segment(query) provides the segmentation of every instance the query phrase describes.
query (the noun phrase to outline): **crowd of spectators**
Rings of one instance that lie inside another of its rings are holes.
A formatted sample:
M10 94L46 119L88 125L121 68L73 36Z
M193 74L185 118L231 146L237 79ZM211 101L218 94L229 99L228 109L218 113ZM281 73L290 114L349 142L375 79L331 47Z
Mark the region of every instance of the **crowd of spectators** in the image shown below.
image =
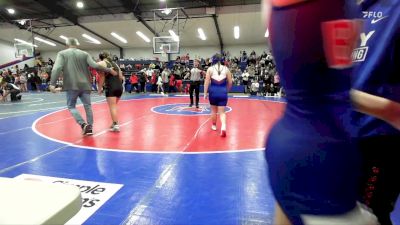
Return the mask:
M179 56L171 63L158 61L147 66L139 64L131 65L120 64L121 69L129 71L133 69L136 71L127 75L125 81L127 89L126 91L130 93L144 93L148 90L155 93L188 93L190 85L188 81L193 64L188 52L186 55ZM263 96L281 96L283 92L280 84L279 75L277 74L273 58L270 52L265 51L259 56L254 50L248 55L246 51L240 51L239 57L233 56L228 52L223 52L224 63L230 70L233 76L234 85L243 87L243 92L247 94ZM29 91L48 91L48 86L54 61L49 57L46 63L42 58L37 58L34 67L30 67L26 64L22 69L16 65L6 69L0 70L0 83L5 84L0 87L0 100L5 101L8 94L15 90L21 93ZM200 68L205 72L212 64L212 58L196 58L200 63ZM97 90L97 84L98 76L95 70L92 70L93 90ZM57 81L57 86L62 86L62 77ZM13 101L18 101L18 98L12 98Z
M264 51L259 57L253 50L248 57L246 51L240 51L240 57L231 57L229 52L223 52L224 63L232 72L235 86L243 85L244 92L252 95L269 96L281 96L283 92L280 83L279 75L277 74L272 55ZM129 65L121 64L121 68L128 69L136 68L136 71L132 72L127 80L130 85L129 92L146 92L146 85L151 86L150 91L159 93L161 89L164 92L175 92L186 93L190 85L188 81L193 64L188 54L182 56L178 56L170 67L167 63L151 64L144 68L140 65ZM212 58L199 58L200 68L205 72L212 64Z

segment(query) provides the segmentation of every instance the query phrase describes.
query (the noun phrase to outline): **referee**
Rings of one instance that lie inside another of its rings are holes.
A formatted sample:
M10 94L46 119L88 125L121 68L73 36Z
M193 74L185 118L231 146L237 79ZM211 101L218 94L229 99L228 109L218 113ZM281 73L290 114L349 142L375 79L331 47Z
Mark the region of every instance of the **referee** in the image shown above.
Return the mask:
M190 87L189 91L190 95L190 103L189 107L192 107L193 105L193 91L195 91L196 97L196 108L199 108L199 103L200 81L202 70L199 69L199 62L200 61L196 60L194 62L194 68L191 69L190 74Z

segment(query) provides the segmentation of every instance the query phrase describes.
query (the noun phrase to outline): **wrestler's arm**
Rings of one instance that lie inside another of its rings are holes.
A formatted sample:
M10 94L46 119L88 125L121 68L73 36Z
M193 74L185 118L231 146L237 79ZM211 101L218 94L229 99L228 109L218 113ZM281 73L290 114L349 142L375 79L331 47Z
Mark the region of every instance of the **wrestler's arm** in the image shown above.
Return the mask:
M376 117L385 121L390 124L395 128L400 130L400 103L381 97L369 94L365 92L354 89L350 91L352 101L356 110L363 113Z

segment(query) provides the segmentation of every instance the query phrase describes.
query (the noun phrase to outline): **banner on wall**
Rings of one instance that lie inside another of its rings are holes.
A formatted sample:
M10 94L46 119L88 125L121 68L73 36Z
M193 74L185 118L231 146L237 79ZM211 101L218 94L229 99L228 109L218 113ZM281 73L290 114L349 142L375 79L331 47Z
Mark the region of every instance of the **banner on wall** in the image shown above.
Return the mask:
M52 183L57 183L69 185L75 185L80 189L82 198L82 207L80 211L72 218L66 223L67 225L78 224L82 224L113 196L117 191L124 186L121 184L106 183L81 180L70 179L55 177L44 176L27 174L22 174L14 178L22 180L33 180Z

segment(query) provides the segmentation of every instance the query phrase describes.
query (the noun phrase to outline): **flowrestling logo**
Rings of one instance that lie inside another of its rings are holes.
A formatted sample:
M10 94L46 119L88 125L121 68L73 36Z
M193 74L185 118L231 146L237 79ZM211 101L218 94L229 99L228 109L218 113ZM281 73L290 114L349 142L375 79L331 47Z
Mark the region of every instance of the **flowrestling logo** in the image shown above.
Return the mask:
M365 11L361 12L363 13L363 18L366 19L371 19L371 24L373 24L377 23L382 20L388 17L386 16L385 15L384 17L383 12L379 11Z
M192 116L201 115L209 115L211 114L211 110L209 104L199 104L199 108L194 107L196 106L190 107L188 104L184 103L180 103L176 104L169 104L157 106L152 108L151 110L156 113L162 114L173 115L188 115ZM232 111L232 107L226 106L224 111L228 112Z

